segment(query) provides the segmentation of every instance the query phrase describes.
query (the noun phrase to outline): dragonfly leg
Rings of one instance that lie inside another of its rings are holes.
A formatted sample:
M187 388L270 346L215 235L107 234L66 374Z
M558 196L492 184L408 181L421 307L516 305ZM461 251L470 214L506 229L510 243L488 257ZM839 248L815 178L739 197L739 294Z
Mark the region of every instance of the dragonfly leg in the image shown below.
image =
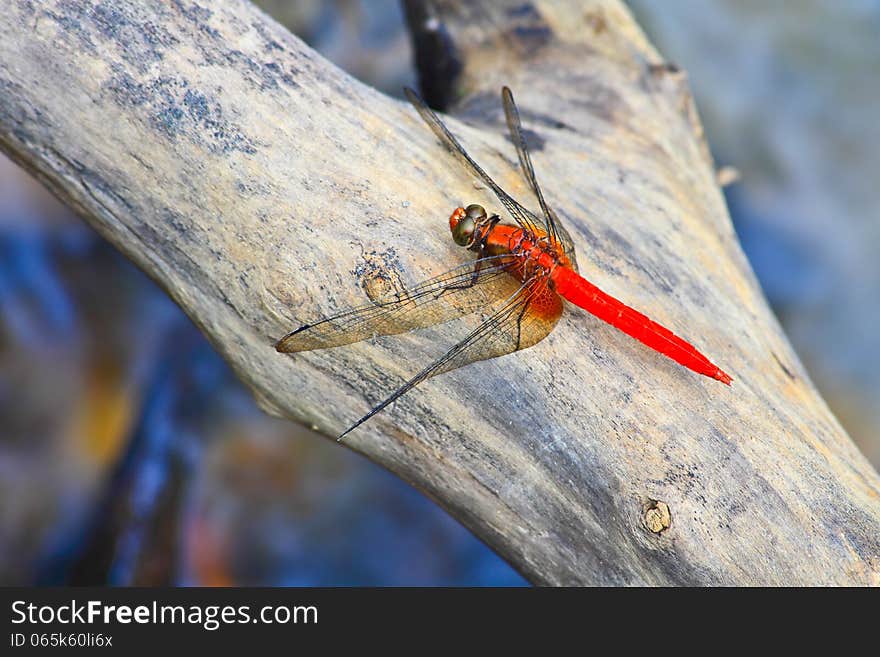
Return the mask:
M475 260L474 270L469 279L461 283L453 284L444 287L439 290L435 298L438 299L445 293L449 291L467 289L474 287L479 281L479 275L482 267L485 262L485 249L481 247L477 260Z
M517 318L516 327L517 331L516 340L516 350L519 350L521 345L522 329L522 323L531 302L531 297L528 297L523 304L522 310L520 312Z

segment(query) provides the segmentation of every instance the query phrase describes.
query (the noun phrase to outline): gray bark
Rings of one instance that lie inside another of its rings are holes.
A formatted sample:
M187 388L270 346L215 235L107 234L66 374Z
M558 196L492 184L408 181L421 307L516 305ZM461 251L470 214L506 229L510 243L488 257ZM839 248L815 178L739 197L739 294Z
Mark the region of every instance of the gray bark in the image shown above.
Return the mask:
M547 196L574 238L582 275L689 340L736 378L732 387L697 376L577 309L569 309L550 337L530 349L466 367L431 380L349 436L346 443L425 491L536 584L880 584L880 481L820 398L774 318L736 240L683 72L665 64L622 5L614 0L476 3L450 0L435 3L443 32L424 29L424 4L407 3L433 100L455 100L449 124L475 158L514 196L533 206L504 133L499 91L504 83L515 91ZM411 284L471 257L449 240L446 219L454 206L477 201L496 211L499 205L448 154L410 108L351 79L245 1L9 0L0 16L0 145L159 283L201 328L266 410L336 435L461 334L457 325L292 356L276 354L272 341L295 326L365 300L392 285Z

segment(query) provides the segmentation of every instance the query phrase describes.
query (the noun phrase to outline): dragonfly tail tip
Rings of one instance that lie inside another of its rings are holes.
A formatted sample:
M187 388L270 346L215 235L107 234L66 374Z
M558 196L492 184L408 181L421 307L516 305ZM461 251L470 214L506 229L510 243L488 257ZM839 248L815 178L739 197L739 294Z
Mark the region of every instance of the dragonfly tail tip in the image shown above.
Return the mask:
M717 370L713 378L729 386L732 384L733 379L731 376L724 372L718 367Z

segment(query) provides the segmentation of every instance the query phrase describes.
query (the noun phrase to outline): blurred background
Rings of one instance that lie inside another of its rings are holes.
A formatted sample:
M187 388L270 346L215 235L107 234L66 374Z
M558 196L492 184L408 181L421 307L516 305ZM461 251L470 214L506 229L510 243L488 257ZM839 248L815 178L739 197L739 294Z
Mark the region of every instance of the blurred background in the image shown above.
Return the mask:
M147 278L12 163L0 160L0 584L63 583L254 585L524 585L523 579L432 502L375 465L297 426L265 417L183 313ZM687 70L716 160L741 171L741 180L725 190L737 232L770 301L816 383L847 430L875 466L880 466L880 259L874 251L880 243L880 82L880 2L873 0L801 0L794 12L791 4L738 0L633 0L628 4L663 55ZM393 95L415 81L401 11L396 0L264 1L259 4L325 56L365 82Z

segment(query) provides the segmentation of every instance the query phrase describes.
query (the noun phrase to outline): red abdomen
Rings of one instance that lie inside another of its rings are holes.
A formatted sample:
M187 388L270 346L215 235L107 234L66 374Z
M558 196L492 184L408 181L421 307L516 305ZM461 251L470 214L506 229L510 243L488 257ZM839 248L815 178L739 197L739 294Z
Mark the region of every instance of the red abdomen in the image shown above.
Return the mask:
M557 292L567 300L615 327L646 345L694 371L730 385L732 378L711 362L692 345L641 313L605 293L575 272L567 268L559 267L552 272L551 278Z

